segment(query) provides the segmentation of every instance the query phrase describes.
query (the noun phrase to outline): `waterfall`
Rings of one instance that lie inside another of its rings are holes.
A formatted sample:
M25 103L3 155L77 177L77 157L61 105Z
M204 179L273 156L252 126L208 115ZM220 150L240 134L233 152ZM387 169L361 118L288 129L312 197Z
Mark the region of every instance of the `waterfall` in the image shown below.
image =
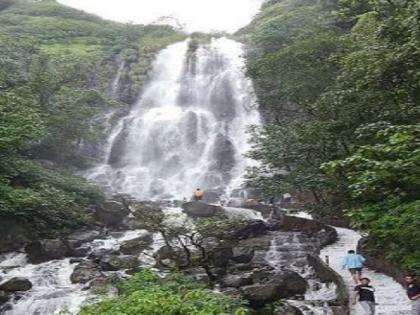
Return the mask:
M210 43L197 45L194 41L188 40L171 45L159 53L154 63L151 79L128 116L122 119L111 134L106 152L105 163L95 167L86 174L87 178L100 184L111 193L126 193L140 199L163 199L188 197L195 188L199 187L208 191L216 191L220 194L225 194L241 186L243 173L252 162L243 156L249 149L248 126L260 124L260 118L256 105L256 100L251 81L245 77L242 44L226 38L212 39Z
M119 62L119 65L118 69L117 74L112 82L111 86L110 93L111 98L115 99L118 98L118 95L120 88L121 77L126 64L124 60L123 60Z

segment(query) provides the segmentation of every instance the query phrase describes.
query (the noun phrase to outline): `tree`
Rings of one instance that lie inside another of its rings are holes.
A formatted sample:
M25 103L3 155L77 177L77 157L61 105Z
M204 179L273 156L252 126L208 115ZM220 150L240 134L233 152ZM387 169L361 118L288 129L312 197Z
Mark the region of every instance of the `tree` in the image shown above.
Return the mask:
M211 282L215 281L216 277L213 272L215 255L222 250L233 246L237 241L234 234L238 227L245 223L244 219L237 217L218 216L210 218L201 218L192 220L187 217L181 217L177 215L166 217L161 211L152 211L146 210L134 203L130 205L125 201L126 208L136 216L140 218L145 225L151 231L159 233L162 237L165 245L155 256L159 265L170 269L183 270L198 267L203 268Z

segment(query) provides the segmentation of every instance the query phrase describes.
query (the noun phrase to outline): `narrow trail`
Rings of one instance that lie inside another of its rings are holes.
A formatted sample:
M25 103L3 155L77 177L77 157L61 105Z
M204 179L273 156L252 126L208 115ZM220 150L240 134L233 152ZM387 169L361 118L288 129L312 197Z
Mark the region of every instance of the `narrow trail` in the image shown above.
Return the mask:
M410 304L405 292L404 288L390 277L387 276L369 269L365 269L363 275L371 279L371 284L376 290L376 296L377 308L376 315L410 315ZM341 260L343 256L348 250L357 248L357 244L361 237L357 232L349 229L340 228L336 228L339 238L337 242L324 248L321 252L320 257L325 260L325 256L329 256L330 264L331 267L342 276L351 294L354 287L354 283L349 272L341 269ZM359 305L352 306L351 315L365 315Z

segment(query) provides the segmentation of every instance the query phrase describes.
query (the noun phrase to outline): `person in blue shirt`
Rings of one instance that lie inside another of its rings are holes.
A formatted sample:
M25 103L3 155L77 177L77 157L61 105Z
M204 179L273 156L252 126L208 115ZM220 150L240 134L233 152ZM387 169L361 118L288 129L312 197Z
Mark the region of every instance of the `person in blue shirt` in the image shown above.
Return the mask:
M362 270L364 266L365 259L362 255L356 254L354 250L349 250L347 255L343 258L342 267L344 269L348 269L351 274L355 284L358 284L360 280L362 277Z

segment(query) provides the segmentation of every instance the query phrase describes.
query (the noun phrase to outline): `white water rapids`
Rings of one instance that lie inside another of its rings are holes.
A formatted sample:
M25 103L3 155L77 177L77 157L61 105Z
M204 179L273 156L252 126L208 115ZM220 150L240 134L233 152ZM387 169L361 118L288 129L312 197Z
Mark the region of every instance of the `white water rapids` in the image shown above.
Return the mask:
M140 199L180 199L190 196L193 190L198 187L208 191L216 191L222 194L227 194L234 189L240 187L245 170L252 162L243 156L250 149L248 127L260 124L260 118L256 105L256 100L252 85L245 75L242 45L226 38L219 38L197 46L189 40L171 45L159 53L153 67L153 74L150 82L145 88L139 100L128 116L122 119L110 135L103 164L96 166L86 174L87 178L96 182L112 193L124 193Z

